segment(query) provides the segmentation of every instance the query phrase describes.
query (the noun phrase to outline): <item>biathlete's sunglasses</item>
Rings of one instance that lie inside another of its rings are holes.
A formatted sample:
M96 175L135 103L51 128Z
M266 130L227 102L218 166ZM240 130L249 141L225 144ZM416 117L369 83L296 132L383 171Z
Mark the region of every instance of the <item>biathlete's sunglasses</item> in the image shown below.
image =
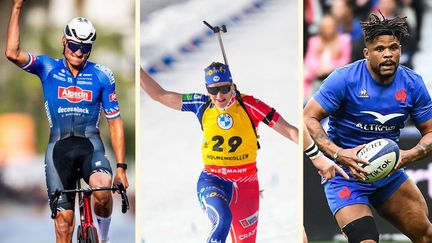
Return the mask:
M220 86L214 87L210 87L206 86L208 93L212 95L217 95L220 91L223 94L228 94L226 93L230 92L231 88L231 84L229 84L227 85Z
M86 54L90 52L92 48L92 45L90 44L81 44L72 42L68 41L70 42L67 42L67 45L70 50L75 53L76 51L81 50L82 54Z

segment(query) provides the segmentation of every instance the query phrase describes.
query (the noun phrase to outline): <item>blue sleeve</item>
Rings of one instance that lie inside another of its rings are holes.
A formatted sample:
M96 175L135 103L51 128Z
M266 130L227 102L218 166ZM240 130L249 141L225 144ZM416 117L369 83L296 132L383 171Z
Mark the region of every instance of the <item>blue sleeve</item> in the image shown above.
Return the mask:
M201 117L204 110L204 107L209 98L209 97L203 94L195 93L189 93L187 94L183 94L182 97L182 106L181 110L183 111L187 111L195 113L199 119Z
M36 75L40 77L41 81L45 81L45 76L48 74L51 69L55 67L56 60L46 56L41 55L39 56L35 56L30 53L27 53L29 58L28 62L22 66L20 66L20 68L28 72Z
M411 116L415 124L418 125L427 121L432 118L432 102L430 96L426 87L420 76L419 79L416 83L415 89L413 93L414 97L413 98L413 108L411 114Z
M329 75L323 82L319 90L314 94L314 98L328 114L335 112L339 107L341 103L345 96L346 88L346 82L340 71L336 70Z
M114 119L120 117L120 110L118 101L116 97L115 86L115 80L114 75L111 70L107 67L96 63L95 68L100 71L98 75L100 79L102 86L102 104L106 118L110 120L110 119Z

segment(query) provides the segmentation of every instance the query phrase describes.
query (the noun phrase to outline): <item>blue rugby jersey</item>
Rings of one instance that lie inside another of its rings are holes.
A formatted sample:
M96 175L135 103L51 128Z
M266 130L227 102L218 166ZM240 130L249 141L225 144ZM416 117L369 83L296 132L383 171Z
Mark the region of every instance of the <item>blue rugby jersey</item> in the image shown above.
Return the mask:
M50 142L57 141L72 136L86 137L99 136L99 122L101 109L103 108L107 119L114 119L120 116L120 111L115 91L115 81L114 76L110 69L102 65L90 62L86 62L75 78L67 67L64 58L60 59L55 59L45 56L34 56L29 53L29 62L21 67L25 71L35 74L40 78L42 85L44 95L45 107L50 127Z
M366 66L366 60L363 59L336 70L326 79L318 91L314 94L314 98L330 116L328 134L330 139L339 146L345 148L351 148L379 138L387 138L399 142L400 129L404 128L404 123L410 115L416 125L421 124L432 118L432 104L430 96L421 77L407 67L399 65L393 80L390 84L384 85L379 83L373 79Z

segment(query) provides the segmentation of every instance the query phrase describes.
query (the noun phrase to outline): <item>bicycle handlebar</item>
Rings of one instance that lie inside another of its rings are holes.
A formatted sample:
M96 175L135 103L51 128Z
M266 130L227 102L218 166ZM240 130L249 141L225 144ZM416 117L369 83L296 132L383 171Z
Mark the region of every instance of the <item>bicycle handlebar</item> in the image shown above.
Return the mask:
M52 194L50 199L51 217L53 219L55 219L57 212L58 199L62 194L81 193L86 194L90 194L95 191L112 191L114 192L119 191L121 197L122 203L122 213L126 213L129 208L129 203L125 188L123 184L119 183L116 185L104 187L89 188L85 188L66 190L62 190L58 189Z

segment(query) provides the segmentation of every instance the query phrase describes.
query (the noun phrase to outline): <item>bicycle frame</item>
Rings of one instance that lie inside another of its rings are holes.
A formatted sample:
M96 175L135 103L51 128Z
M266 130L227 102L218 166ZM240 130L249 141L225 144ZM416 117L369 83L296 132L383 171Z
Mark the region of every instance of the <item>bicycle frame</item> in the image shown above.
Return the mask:
M50 206L52 211L51 218L55 219L57 214L57 208L58 200L61 194L78 193L79 200L80 224L77 231L77 238L78 242L90 242L92 241L87 241L88 237L94 237L96 241L91 243L99 242L96 228L93 223L92 211L91 204L91 196L94 191L119 191L121 196L122 202L122 213L126 213L129 208L129 204L128 199L126 194L126 190L120 182L117 186L102 187L81 189L80 180L77 180L77 189L67 190L57 190L51 195ZM90 236L87 234L91 231Z
M80 222L80 227L78 227L77 234L77 239L78 241L87 239L87 234L88 230L86 230L90 227L94 229L96 233L97 231L97 230L93 223L92 211L91 204L91 199L92 191L85 191L81 193L78 193L79 199L78 204L79 202ZM81 189L80 183L78 180L77 185L77 189ZM96 238L98 238L98 235L96 234ZM99 242L99 239L97 239L97 242Z

